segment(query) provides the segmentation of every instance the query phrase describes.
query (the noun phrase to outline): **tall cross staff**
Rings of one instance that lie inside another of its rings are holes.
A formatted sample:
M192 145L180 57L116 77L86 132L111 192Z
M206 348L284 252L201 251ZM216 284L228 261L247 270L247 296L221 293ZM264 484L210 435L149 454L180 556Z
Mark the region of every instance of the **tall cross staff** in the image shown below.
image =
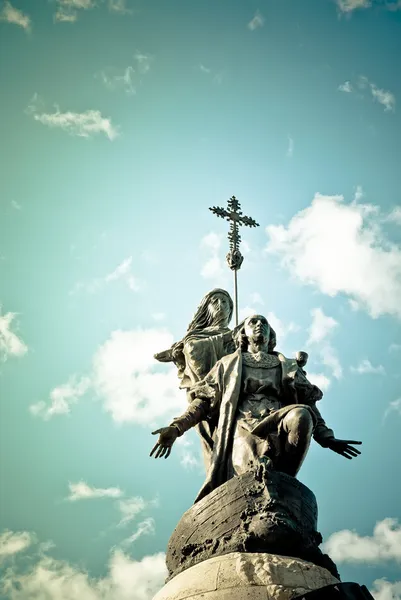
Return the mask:
M260 225L252 218L242 215L241 207L239 202L234 195L228 200L227 209L215 207L208 208L216 215L223 218L230 222L230 229L228 235L230 250L226 257L230 269L234 271L234 297L235 317L236 325L238 325L238 296L237 273L241 266L244 258L239 250L239 246L241 241L241 237L239 233L239 226L243 225L251 227L256 227Z

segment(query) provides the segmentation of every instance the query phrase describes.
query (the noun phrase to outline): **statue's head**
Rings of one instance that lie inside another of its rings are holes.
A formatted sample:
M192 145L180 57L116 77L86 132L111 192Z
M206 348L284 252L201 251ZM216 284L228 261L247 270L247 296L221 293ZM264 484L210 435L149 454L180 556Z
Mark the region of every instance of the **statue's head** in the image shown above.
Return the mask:
M261 315L253 315L246 318L240 325L236 337L236 345L244 351L246 351L250 340L258 341L268 345L268 352L273 352L276 345L276 334L265 317Z
M213 326L222 328L227 327L232 317L233 309L233 302L229 293L222 289L216 288L205 295L196 311L192 320L187 329L189 331L202 329Z

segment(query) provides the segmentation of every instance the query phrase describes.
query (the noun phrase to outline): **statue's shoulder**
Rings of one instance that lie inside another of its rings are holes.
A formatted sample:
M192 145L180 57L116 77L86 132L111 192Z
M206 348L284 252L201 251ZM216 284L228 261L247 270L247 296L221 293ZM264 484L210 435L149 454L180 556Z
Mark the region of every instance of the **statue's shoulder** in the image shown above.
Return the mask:
M231 365L233 362L241 360L242 356L242 352L239 348L233 352L222 357L216 364L220 364L224 367L225 366Z

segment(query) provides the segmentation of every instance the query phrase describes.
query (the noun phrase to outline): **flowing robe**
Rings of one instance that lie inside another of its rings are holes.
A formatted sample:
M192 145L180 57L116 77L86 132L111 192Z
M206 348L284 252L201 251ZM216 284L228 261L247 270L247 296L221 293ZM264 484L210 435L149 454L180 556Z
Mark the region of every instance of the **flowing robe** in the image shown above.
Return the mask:
M211 439L211 449L210 462L205 482L200 491L195 501L199 500L205 496L211 491L235 475L232 464L232 456L238 419L238 409L240 401L242 379L243 357L241 349L219 360L203 380L191 388L191 393L198 408L203 414L203 423L207 422ZM276 355L280 362L281 390L279 398L281 407L260 420L258 424L253 428L252 433L260 437L276 432L280 421L295 405L306 405L313 414L314 425L313 438L324 446L325 440L334 436L333 431L327 427L316 406L316 400L321 399L322 393L307 380L303 372L298 366L295 359L288 359L278 352Z

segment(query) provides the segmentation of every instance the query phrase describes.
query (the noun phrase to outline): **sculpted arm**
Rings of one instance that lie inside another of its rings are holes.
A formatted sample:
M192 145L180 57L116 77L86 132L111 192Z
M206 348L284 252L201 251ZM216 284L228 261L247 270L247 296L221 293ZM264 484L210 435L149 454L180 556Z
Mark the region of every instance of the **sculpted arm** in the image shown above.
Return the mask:
M185 432L199 424L200 422L209 418L216 407L216 401L219 396L218 385L216 378L218 371L218 364L203 381L199 383L191 390L193 399L187 409L181 416L174 418L168 427L163 427L151 433L154 434L159 434L159 438L149 455L156 458L163 457L167 458L170 455L172 446L177 438L183 435Z
M352 446L359 445L363 442L352 440L347 440L337 439L334 434L333 430L328 427L325 422L316 405L316 402L321 399L323 395L322 391L308 380L303 372L300 369L296 379L296 386L300 397L300 401L310 406L316 418L316 423L313 435L315 441L324 448L328 448L346 458L351 459L359 455L360 451Z

